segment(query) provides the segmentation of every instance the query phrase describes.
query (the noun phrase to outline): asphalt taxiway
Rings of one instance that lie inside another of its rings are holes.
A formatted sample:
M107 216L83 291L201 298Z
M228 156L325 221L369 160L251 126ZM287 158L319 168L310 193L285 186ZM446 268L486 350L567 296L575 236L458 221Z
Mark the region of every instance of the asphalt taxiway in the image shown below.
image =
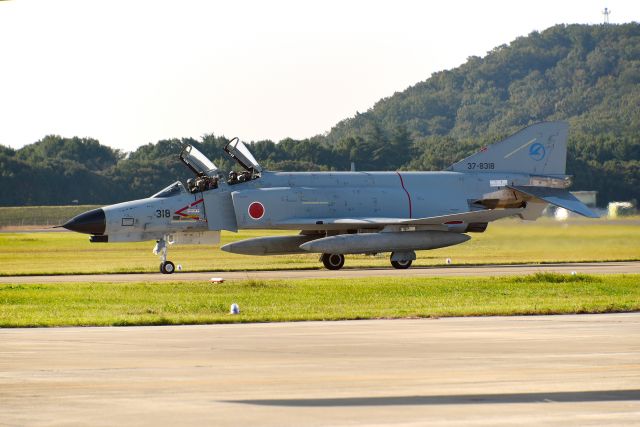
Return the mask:
M625 314L423 319L156 327L0 329L0 425L214 425L218 426L347 425L385 425L404 426L429 425L638 425L640 418L640 313Z
M214 277L230 280L265 279L343 278L382 277L402 277L495 276L524 275L539 272L552 272L568 274L572 272L584 274L640 274L640 261L630 262L568 263L554 264L494 265L472 266L421 267L413 267L407 270L398 270L391 268L374 268L352 269L347 268L336 271L328 271L324 269L314 270L237 271L227 272L179 272L169 275L158 273L132 274L104 274L72 275L32 276L0 276L0 283L46 283L69 282L129 282L186 281L207 281Z

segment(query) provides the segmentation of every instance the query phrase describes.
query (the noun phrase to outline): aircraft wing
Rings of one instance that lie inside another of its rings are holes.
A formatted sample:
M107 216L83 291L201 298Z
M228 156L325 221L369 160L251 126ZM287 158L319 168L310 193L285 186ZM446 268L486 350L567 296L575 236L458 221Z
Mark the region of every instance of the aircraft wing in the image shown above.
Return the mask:
M277 223L278 226L299 226L306 229L312 228L323 229L333 226L366 228L368 226L375 228L381 228L388 225L405 225L409 226L422 225L446 226L467 223L484 223L511 216L517 215L523 212L524 208L515 208L513 209L491 209L474 211L422 218L415 219L409 218L390 218L370 217L348 218L293 218L283 221Z
M594 218L599 218L599 216L593 212L568 191L561 188L556 188L532 186L508 186L512 189L528 196L540 199L548 203L558 206L587 217Z
M365 226L369 225L376 226L380 226L396 224L400 224L409 219L405 218L389 218L367 217L358 217L354 218L292 218L282 221L278 221L277 225L284 226L291 226L300 225L307 226L316 225L320 227L326 225Z
M405 220L401 224L412 225L444 225L464 223L484 223L507 217L518 215L523 212L524 208L512 208L508 209L493 209L481 210L431 217Z

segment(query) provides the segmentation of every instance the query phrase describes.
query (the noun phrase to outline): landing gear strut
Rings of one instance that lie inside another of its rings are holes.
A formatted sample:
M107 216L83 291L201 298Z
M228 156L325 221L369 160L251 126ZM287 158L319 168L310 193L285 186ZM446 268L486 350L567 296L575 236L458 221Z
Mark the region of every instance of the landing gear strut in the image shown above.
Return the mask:
M338 270L342 268L345 262L345 258L343 254L328 254L324 253L326 254L322 254L321 259L325 267L329 270Z
M153 250L153 253L159 256L161 260L160 267L160 272L164 274L172 274L175 270L175 266L173 262L167 260L167 251L168 251L166 238L164 237L158 240Z

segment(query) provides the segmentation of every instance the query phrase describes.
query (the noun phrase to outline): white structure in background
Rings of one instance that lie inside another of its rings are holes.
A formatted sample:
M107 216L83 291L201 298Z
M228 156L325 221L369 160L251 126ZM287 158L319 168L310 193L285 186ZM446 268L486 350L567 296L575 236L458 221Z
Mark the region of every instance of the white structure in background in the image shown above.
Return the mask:
M609 202L607 209L607 216L610 218L616 218L622 216L627 216L636 214L636 208L632 202Z

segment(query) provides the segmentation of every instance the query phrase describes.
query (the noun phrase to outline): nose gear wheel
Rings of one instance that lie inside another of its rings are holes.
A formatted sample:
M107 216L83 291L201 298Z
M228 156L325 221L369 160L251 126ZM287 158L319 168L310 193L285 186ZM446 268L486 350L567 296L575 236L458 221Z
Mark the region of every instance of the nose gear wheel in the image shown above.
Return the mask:
M170 261L160 262L160 272L164 274L172 274L175 270L175 266L173 262Z

